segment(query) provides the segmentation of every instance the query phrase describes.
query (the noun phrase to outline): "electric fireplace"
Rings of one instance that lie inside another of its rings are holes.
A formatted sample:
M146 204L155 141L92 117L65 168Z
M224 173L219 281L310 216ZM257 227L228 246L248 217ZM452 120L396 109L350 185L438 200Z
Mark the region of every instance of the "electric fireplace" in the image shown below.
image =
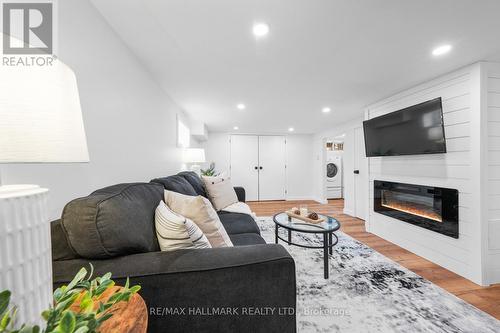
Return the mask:
M375 180L374 183L374 211L384 215L428 229L454 238L458 238L458 191L454 189L399 183Z

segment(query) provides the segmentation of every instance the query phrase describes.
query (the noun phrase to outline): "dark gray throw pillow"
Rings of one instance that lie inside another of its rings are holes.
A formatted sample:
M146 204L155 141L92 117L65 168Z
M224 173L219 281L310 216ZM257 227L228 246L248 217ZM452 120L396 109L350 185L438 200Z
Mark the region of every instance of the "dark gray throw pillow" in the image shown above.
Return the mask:
M90 259L106 258L137 253L160 251L155 231L155 210L158 204L163 198L163 186L153 183L132 183L130 184L120 184L108 187L95 191L89 196L73 200L65 206L61 220L61 225L71 247L79 256Z

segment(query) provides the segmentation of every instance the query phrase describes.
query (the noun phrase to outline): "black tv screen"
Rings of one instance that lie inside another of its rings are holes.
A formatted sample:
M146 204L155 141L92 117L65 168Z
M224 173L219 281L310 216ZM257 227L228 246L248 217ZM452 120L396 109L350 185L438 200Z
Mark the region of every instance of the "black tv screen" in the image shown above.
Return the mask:
M363 122L366 153L367 157L385 156L408 155L442 153L446 153L446 147L441 98L437 98L432 100L378 117Z

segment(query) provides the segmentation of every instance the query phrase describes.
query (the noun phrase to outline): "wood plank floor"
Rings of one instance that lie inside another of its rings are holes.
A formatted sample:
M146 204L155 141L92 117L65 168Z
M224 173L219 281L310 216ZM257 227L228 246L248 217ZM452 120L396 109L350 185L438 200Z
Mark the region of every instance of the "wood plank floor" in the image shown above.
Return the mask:
M500 319L500 283L489 287L482 287L446 269L408 251L373 234L366 232L363 220L343 214L343 200L330 200L328 204L320 204L314 201L282 201L248 202L253 211L259 216L271 216L279 212L293 207L297 207L301 204L306 204L309 209L317 212L334 216L341 222L341 230L347 234L403 266L434 283L444 289L498 319Z

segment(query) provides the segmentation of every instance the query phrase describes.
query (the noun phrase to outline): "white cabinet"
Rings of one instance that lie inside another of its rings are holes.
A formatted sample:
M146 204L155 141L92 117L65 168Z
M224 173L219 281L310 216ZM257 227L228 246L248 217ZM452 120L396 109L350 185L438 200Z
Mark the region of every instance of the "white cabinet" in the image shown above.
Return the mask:
M231 159L230 168L232 181L235 186L242 186L245 188L248 201L264 200L284 200L286 189L286 141L284 136L231 135L230 144L230 161Z
M246 200L251 201L259 200L259 175L258 168L259 164L258 153L259 155L258 146L259 141L257 136L239 135L232 135L230 141L230 167L231 179L234 186L240 186L245 188L246 196Z

